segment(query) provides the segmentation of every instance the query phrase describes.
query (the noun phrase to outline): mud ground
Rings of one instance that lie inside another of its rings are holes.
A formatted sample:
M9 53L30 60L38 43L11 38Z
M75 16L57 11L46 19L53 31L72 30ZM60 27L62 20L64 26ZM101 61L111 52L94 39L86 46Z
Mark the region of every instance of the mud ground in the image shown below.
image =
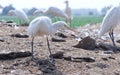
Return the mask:
M64 39L67 41L65 42L53 42L51 41L51 37L49 37L50 44L52 51L52 53L55 53L60 51L64 52L64 56L81 57L93 57L95 60L95 62L75 62L67 61L63 59L55 59L55 65L57 68L62 74L59 75L120 75L120 53L107 53L109 54L103 53L106 51L101 49L87 50L79 48L74 48L73 46L79 43L78 42L73 36L71 36L71 31L64 31L66 32L62 32L68 37ZM26 38L21 38L11 37L10 35L19 33L22 34L27 34L27 26L19 26L18 30L13 27L7 26L1 26L0 29L0 39L5 41L0 41L0 51L1 53L22 51L31 51L31 39L30 37ZM18 58L11 60L0 60L0 75L45 75L42 72L33 61L30 61L31 57L27 57L23 58ZM98 33L101 24L95 24L93 25L87 25L83 27L77 27L79 28L75 29L79 31L79 34L75 34L77 35L81 38L83 38L87 36L89 36L96 40L97 43L102 43L112 45L112 43L107 33L102 38L98 38ZM40 59L48 59L49 57L49 53L46 42L46 38L44 37L36 37L34 41L34 56ZM118 26L115 30L115 41L120 39L119 27ZM117 46L119 46L120 48L120 44L116 42ZM46 75L50 75L51 74L46 74ZM28 60L29 62L27 62ZM57 73L56 75L58 75Z

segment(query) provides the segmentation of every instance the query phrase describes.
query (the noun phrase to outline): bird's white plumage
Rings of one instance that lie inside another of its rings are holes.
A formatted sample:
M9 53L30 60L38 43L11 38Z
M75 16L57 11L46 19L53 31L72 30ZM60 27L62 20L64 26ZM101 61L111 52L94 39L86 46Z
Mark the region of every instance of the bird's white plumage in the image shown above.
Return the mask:
M45 13L44 12L44 10L42 9L38 9L32 13L34 14L32 15L37 15Z
M40 35L40 36L48 33L49 31L49 26L52 24L51 19L50 19L47 17L42 16L42 17L35 18L33 21L32 20L28 28L28 34L32 36Z
M30 26L29 24L28 30L27 30L29 35L32 37L31 48L32 55L32 59L34 59L34 55L32 54L34 54L33 49L34 51L33 44L33 43L35 36L52 35L54 35L55 34L57 30L66 28L67 29L74 31L73 29L72 29L68 26L67 25L64 21L60 21L53 23L52 22L50 18L45 16L40 16L42 17L38 17L31 21ZM50 54L51 57L51 52L50 45L48 39L48 37L46 37L47 39L47 44ZM53 62L53 58L51 58L52 60Z
M67 19L69 17L66 15L67 14L63 12L63 11L56 7L49 7L48 9L44 10L39 9L34 12L34 14L39 14L37 13L41 14L39 13L48 14L55 17L61 17Z
M120 21L120 6L114 6L116 7L112 7L107 13L104 18L102 22L102 25L100 30L99 37L100 37L106 33L107 32L109 32L113 29L118 25L119 25Z
M40 16L42 17L38 17L31 21L31 22L28 28L28 34L33 37L36 36L50 35L54 34L54 32L55 34L58 29L62 29L66 27L67 29L67 25L64 21L60 21L53 23L52 22L50 18L45 16ZM68 27L68 29L69 29L69 28Z
M53 16L60 17L67 18L67 16L63 11L58 8L54 7L50 7L44 12L47 14L52 14Z
M29 21L28 17L24 11L22 10L11 10L7 13L9 14L12 13L13 14L22 20L26 23L29 23Z

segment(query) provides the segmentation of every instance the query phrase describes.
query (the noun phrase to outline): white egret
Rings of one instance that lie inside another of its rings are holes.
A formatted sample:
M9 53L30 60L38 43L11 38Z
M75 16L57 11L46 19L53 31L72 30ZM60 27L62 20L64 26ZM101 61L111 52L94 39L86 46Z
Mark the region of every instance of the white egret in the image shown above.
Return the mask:
M36 14L40 13L41 14L42 13L46 15L54 16L55 18L58 17L65 18L66 22L68 19L68 17L66 13L65 13L60 9L56 7L49 7L48 9L44 10L38 9L40 10L35 10L37 11L33 13Z
M66 5L65 12L67 15L68 16L67 23L71 23L72 17L72 11L70 6L69 8L69 1L67 0L65 2Z
M114 41L113 29L119 24L120 24L120 6L114 6L116 7L112 7L107 13L104 18L102 22L102 26L100 30L99 36L101 37L102 36L107 32L109 32L109 35L113 43L114 47L116 48L116 45ZM116 50L116 49L115 49L115 50Z
M7 13L10 14L12 14L16 16L20 19L24 21L24 22L28 24L29 22L29 20L27 15L23 10L19 10L15 9L17 10L11 10Z
M33 43L35 36L39 36L47 35L54 35L55 34L57 30L61 29L65 29L66 28L72 31L76 32L76 31L68 26L64 21L60 21L53 23L52 22L50 18L45 16L40 16L42 17L38 17L32 20L28 28L28 36L29 34L32 38L31 47L32 47L31 51L32 51L32 59L34 59L34 55L33 54L34 54L33 49ZM46 36L47 38L47 44L50 54L51 57L51 51L48 39L48 37Z
M44 12L44 9L38 9L33 12L33 16L36 15L44 14L43 10Z

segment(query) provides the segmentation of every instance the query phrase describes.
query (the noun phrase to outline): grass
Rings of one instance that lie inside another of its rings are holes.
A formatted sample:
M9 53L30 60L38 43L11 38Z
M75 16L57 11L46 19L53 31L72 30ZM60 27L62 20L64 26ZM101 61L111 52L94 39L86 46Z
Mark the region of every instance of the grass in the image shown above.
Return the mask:
M0 20L10 21L11 20L19 25L25 24L24 23L24 21L19 19L18 17L14 16L0 16ZM29 20L32 21L32 19L36 18L35 17L31 17L30 15Z
M23 21L14 16L0 16L0 20L10 21L11 20L16 23L19 24L25 23Z
M83 26L87 24L93 24L102 22L103 17L101 16L74 16L72 21L70 25L71 27L75 28L79 26ZM16 23L21 25L21 24L25 23L23 21L14 16L0 16L0 20L5 19L3 20L10 21L8 20L13 20L13 22L17 22ZM29 16L30 22L32 22L30 21L36 17L33 17ZM56 19L52 18L53 22L55 22L55 20ZM60 18L60 20L66 20L61 18Z
M74 28L78 27L79 26L83 26L87 24L92 24L101 23L103 18L102 16L77 16L73 17L73 18L72 22L70 26Z

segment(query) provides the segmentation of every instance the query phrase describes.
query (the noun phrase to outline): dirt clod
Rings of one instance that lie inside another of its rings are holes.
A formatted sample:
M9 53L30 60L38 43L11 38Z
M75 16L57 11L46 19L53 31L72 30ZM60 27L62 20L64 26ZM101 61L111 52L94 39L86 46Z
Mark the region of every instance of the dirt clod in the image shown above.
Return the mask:
M63 57L64 52L58 52L56 53L51 55L50 57L52 57L56 59L62 59Z
M27 57L32 55L31 52L27 51L25 52L14 52L4 53L0 53L0 60L9 60L19 58Z
M59 37L56 36L52 37L52 42L66 42L66 40L60 37Z
M29 36L25 34L16 33L18 34L14 34L10 35L11 37L22 38L28 38Z
M67 36L65 34L58 32L54 34L56 35L63 38L67 38Z
M89 37L91 36L88 36L84 38L80 41L78 41L80 42L76 45L72 47L87 49L85 50L94 50L96 45L96 41L93 39Z

